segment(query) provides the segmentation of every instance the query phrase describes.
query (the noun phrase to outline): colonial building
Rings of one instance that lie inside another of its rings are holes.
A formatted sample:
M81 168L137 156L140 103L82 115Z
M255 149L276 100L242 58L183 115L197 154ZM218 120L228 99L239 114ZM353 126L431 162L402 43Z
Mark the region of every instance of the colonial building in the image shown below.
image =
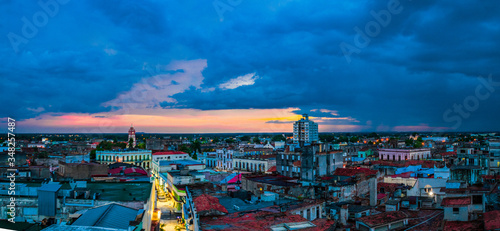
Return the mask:
M233 160L232 162L234 152L232 149L228 148L221 148L223 149L218 149L216 150L217 158L217 164L216 168L220 169L221 170L232 170L233 168Z
M157 162L161 160L178 160L191 159L188 153L183 152L179 151L167 151L163 152L156 152L152 154L152 158L153 162Z
M254 172L265 172L270 168L274 166L276 166L276 155L258 155L256 156L241 156L237 157L237 156L233 157L233 169L236 170Z
M380 149L379 152L379 159L382 160L402 161L413 160L421 160L426 159L431 157L431 153L430 149L424 148L420 149Z
M131 164L145 168L150 168L151 166L152 152L149 150L107 150L103 151L96 151L96 161L102 164L110 164L120 162Z
M344 160L343 151L324 151L322 145L315 145L311 146L306 146L300 149L296 149L289 145L285 152L278 153L276 161L277 171L284 176L295 177L299 177L303 180L308 181L314 181L315 177L331 175L335 170L335 169L343 167Z

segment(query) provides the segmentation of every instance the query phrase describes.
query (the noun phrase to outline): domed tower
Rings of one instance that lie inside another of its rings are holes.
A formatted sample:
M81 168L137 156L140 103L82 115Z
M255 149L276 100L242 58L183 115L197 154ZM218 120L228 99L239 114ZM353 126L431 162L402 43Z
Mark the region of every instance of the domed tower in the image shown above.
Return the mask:
M133 126L132 124L128 132L128 137L127 144L129 140L130 142L130 139L133 139L133 147L135 147L136 145L136 141L135 130ZM131 148L132 148L132 147L128 147Z

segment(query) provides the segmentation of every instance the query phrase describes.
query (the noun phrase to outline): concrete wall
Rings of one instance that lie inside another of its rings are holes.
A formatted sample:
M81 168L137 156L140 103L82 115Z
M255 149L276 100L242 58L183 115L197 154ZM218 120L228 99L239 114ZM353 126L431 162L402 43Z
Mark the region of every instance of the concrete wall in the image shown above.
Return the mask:
M466 207L457 207L459 208L459 212L458 214L454 214L453 212L453 208L451 207L445 207L444 210L444 220L457 221L468 221L468 206L464 206Z
M107 175L108 173L108 166L103 164L70 164L60 163L59 169L58 172L63 175L62 176L66 178L81 179L90 179L92 175Z
M309 207L301 208L290 212L293 214L295 214L300 215L306 219L310 220L310 221L314 220L318 218L322 218L323 214L323 206L321 204L310 206Z
M59 160L64 161L64 158L56 158L58 159L50 158L45 158L41 159L35 159L36 166L37 165L41 165L50 166L50 165L54 166L58 166L59 164Z
M417 181L417 178L407 178L395 177L397 178L389 177L384 177L383 183L390 183L403 184L407 186L411 186L413 187Z

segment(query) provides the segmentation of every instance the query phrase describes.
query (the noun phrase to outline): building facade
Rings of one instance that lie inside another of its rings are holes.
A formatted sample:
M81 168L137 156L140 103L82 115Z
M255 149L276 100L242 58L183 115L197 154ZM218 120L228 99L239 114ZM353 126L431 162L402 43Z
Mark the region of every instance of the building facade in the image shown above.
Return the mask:
M157 162L161 160L180 160L191 159L188 153L183 152L179 151L167 151L163 152L157 152L152 154L152 158L153 162Z
M308 143L317 142L319 141L318 132L318 124L310 120L307 114L304 114L302 118L294 123L293 128L293 142L297 144L302 143Z
M104 164L121 163L121 162L130 164L138 166L145 168L150 168L151 166L152 153L151 150L106 150L104 151L96 151L96 161L100 163L100 164Z
M216 150L217 160L217 164L216 168L220 170L232 170L233 168L233 160L232 162L234 152L232 149L224 148L220 149L218 149Z
M430 149L423 148L421 149L380 149L379 152L379 159L382 160L400 161L413 160L421 160L429 158L431 158L431 153Z
M276 166L276 156L274 155L265 155L261 156L243 156L233 157L232 162L233 160L233 169L236 170L254 172L265 172L270 168L274 166Z
M198 155L198 160L202 163L206 165L206 167L211 168L215 168L217 165L217 153L215 152L203 152Z

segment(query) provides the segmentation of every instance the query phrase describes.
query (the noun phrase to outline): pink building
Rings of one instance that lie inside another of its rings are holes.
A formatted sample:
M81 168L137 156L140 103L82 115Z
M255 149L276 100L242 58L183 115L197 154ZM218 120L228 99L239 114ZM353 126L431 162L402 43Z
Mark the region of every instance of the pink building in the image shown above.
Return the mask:
M382 160L400 161L411 160L421 160L426 159L431 157L431 154L430 149L424 148L420 149L380 149L379 152L379 159Z

